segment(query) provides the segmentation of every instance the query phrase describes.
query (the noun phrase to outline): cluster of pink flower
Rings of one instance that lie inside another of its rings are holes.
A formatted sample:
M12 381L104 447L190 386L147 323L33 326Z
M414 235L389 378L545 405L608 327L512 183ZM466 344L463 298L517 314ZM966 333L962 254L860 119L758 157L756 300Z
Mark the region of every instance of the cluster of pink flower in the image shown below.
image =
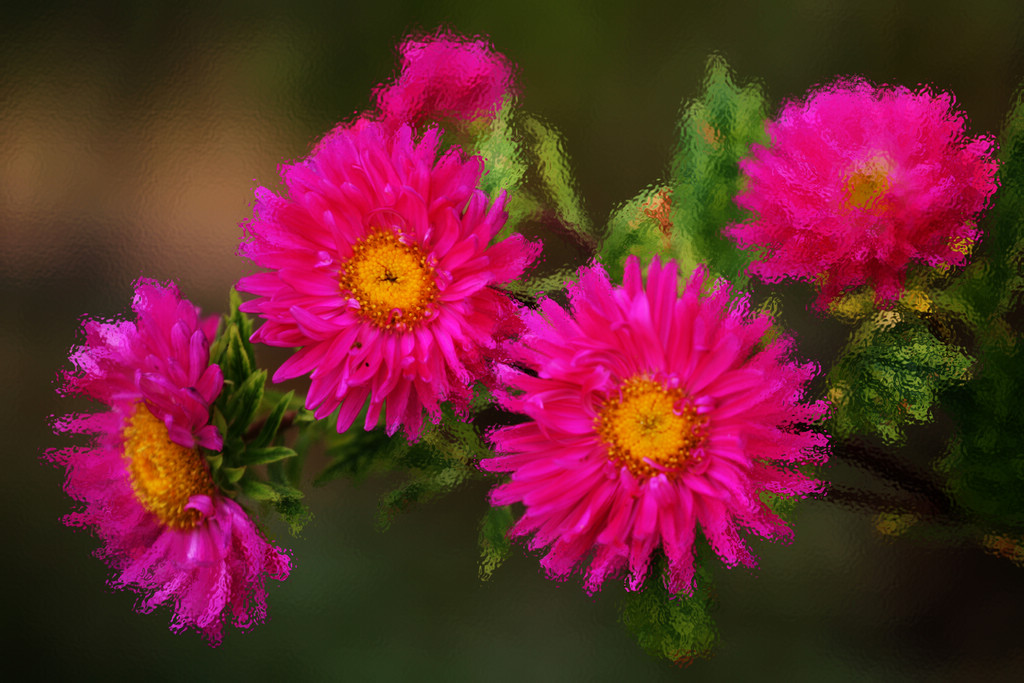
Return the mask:
M791 529L766 505L764 494L801 498L822 488L798 466L825 462L829 439L812 427L827 413L827 404L804 399L817 365L793 361L793 338L771 332L772 318L751 312L748 299L698 270L681 281L674 262L652 261L645 276L637 259L628 260L623 283L615 286L597 262L580 269L578 282L567 284L568 309L544 296L535 310L522 305L501 288L523 276L541 249L518 234L496 241L506 222L504 193L490 200L479 187L485 161L453 149L440 152L441 131L424 123L441 116L464 120L493 116L514 87L511 64L484 42L440 33L404 42L400 76L376 91L378 109L338 126L307 157L283 168L284 194L261 188L239 252L266 270L241 279L239 289L255 296L242 307L263 319L252 340L298 350L275 372L274 380L310 376L306 406L344 431L363 413L364 426L419 438L425 416L437 423L444 401L465 416L477 382L492 389L499 405L528 419L488 434L499 454L480 463L485 471L511 473L490 495L493 505L523 504L512 536L531 535L529 547L550 549L541 562L552 577L563 578L584 566L588 591L626 568L629 589L640 588L657 549L667 558L666 583L673 592L692 590L694 546L699 532L729 566L755 562L739 533L788 539ZM86 343L71 354L78 371L67 378L66 390L88 394L110 407L104 414L64 418L58 428L99 434L91 448L62 450L56 456L68 469L67 492L85 504L67 523L94 528L106 545L100 552L118 573L115 583L143 593L143 610L170 601L176 628L195 627L217 643L228 613L243 627L266 615L264 577L286 578L290 558L263 538L240 506L215 486L200 451L222 447L209 412L222 387L221 370L208 359L216 323L202 319L174 287L142 281L136 286L136 322L86 322ZM844 80L785 107L768 129L773 143L741 165L751 182L737 201L758 214L756 220L726 229L739 245L763 250L750 271L771 281L786 277L819 280L824 303L859 285L873 285L879 299L896 298L909 261L959 265L978 234L972 222L995 188L990 139L963 140L963 118L950 113L949 98Z

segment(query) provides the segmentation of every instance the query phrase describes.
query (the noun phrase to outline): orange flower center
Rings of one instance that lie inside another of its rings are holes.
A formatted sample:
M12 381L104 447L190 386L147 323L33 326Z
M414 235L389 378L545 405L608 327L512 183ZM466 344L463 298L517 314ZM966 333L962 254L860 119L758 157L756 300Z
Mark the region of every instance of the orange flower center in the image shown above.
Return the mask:
M419 323L429 313L429 306L435 299L438 293L434 278L434 270L427 262L426 255L418 246L406 243L391 230L376 229L354 244L352 257L344 264L339 280L342 291L358 301L360 313L382 329L407 329Z
M606 402L595 420L596 431L608 449L608 456L612 461L625 466L637 477L650 477L662 471L680 471L696 459L694 452L705 440L707 419L697 413L696 407L681 388L667 389L660 383L645 376L637 376L627 380L620 386L619 396Z
M862 165L849 176L846 187L847 191L847 202L849 206L865 209L873 209L890 188L890 165L884 158L875 158Z
M153 415L141 401L136 407L123 432L125 456L128 460L132 488L136 497L146 510L152 513L166 526L180 530L194 529L200 518L199 511L185 508L191 497L199 494L214 495L215 486L206 463L197 449L189 449L170 441L165 424Z

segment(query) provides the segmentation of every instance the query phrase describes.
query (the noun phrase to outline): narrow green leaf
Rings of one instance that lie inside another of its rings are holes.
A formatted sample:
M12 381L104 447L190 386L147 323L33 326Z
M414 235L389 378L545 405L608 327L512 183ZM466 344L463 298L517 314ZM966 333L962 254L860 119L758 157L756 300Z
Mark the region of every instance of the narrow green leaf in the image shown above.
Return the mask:
M230 379L236 383L244 382L253 373L254 367L251 350L247 350L247 340L244 340L237 325L232 325L227 328L228 342L228 348L224 358L225 364L221 369L225 374L225 379Z
M269 445L275 437L280 426L284 415L292 401L294 396L294 391L290 391L280 398L269 413L256 438L251 442L250 447L261 448ZM267 392L263 396L267 398Z
M299 455L295 450L282 446L269 446L260 448L247 448L241 460L248 465L254 465L272 463Z
M251 477L246 477L239 481L240 487L243 493L250 498L256 501L265 502L273 502L280 499L280 495L275 488L267 483Z
M232 286L229 291L229 318L234 319L241 314L239 309L242 302L241 296L234 286Z
M247 431L262 401L264 387L267 374L265 370L257 370L246 377L244 381L230 392L227 403L227 416L233 433L241 434Z
M479 576L482 581L489 580L497 568L502 564L509 554L511 547L507 534L514 522L513 514L510 506L490 507L482 519L478 542L481 554L479 566Z
M587 245L593 241L593 228L579 193L563 137L555 128L538 117L525 115L521 121L527 148L532 155L532 160L537 172L544 192L561 224L573 232Z
M245 473L246 469L245 465L240 467L222 467L221 471L224 478L228 483L233 484L238 483Z

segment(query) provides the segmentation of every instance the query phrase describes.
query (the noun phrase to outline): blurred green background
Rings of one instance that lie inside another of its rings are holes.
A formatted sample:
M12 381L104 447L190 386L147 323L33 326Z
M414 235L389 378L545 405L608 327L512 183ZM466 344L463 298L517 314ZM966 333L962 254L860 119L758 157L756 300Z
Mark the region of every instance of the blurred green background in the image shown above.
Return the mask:
M49 430L48 416L88 407L80 401L56 398L53 385L83 316L108 317L124 313L135 277L176 278L185 294L211 313L225 308L227 289L250 265L233 255L257 184L276 184L276 164L299 157L333 124L370 105L370 89L394 70L394 46L407 31L447 24L463 34L485 34L521 68L522 103L563 130L591 216L601 223L612 209L662 174L672 148L679 102L697 94L707 54L720 50L743 79L761 78L775 104L837 74L862 74L878 82L931 85L955 93L975 132L996 131L1024 72L1024 2L938 2L581 2L274 2L6 2L0 9L0 423L9 438L1 499L8 543L4 564L3 646L7 664L39 678L417 680L902 679L1013 679L1024 664L1024 570L976 549L887 540L874 531L871 515L819 502L798 512L796 540L791 546L754 545L762 560L757 572L716 567L722 644L715 659L682 670L648 657L616 619L617 586L589 599L575 582L556 584L542 577L535 559L520 549L488 584L477 581L476 535L487 486L474 485L398 518L385 534L374 530L375 503L388 482L339 483L311 493L314 521L297 540L281 531L279 541L294 551L295 571L287 583L271 586L270 621L249 634L228 633L221 648L211 651L197 635L169 634L167 612L137 616L132 595L107 589L105 565L89 556L97 541L60 525L71 504L60 490L61 472L39 461L42 450L62 444ZM799 323L801 353L827 359L844 333L806 318L807 293L797 287L785 315ZM916 459L926 464L941 446L941 426L916 439Z

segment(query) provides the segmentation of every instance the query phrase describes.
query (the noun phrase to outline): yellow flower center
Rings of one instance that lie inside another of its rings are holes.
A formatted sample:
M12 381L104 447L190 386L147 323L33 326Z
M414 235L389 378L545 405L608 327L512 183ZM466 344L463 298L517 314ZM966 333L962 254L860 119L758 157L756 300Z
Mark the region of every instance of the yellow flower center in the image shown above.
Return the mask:
M665 470L677 472L696 459L694 452L705 440L707 419L697 413L696 407L681 388L667 389L660 383L644 376L637 376L625 381L620 387L619 396L606 402L595 420L596 431L608 449L608 456L612 461L625 466L636 476L649 477Z
M198 511L185 508L191 497L198 494L213 495L215 487L206 462L197 450L186 448L171 441L165 424L153 415L141 401L123 431L125 457L129 460L131 484L136 497L146 510L152 513L166 526L180 530L193 529L201 517Z
M353 245L353 256L345 263L339 278L341 290L358 301L360 313L382 329L402 328L406 329L420 322L426 315L438 292L434 277L434 270L427 262L426 255L418 246L404 242L392 230L376 229Z
M846 187L848 195L847 200L849 206L865 209L870 209L876 206L878 202L890 188L890 165L884 158L875 158L861 166L851 174L847 181Z

